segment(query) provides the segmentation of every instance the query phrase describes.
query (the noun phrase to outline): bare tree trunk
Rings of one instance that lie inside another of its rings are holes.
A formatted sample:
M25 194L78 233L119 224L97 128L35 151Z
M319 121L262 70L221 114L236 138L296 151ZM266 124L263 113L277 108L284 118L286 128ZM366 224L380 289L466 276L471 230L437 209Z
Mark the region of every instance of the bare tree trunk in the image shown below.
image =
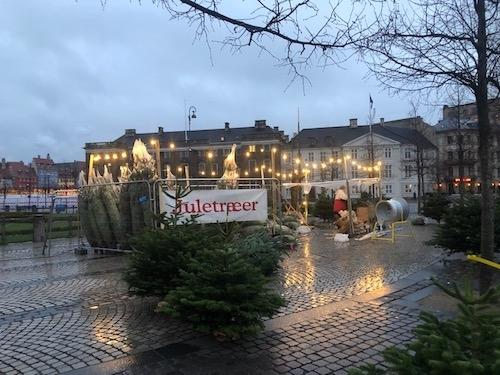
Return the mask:
M459 131L457 136L458 138L458 148L459 146L458 155L458 163L459 177L460 181L459 184L460 204L463 204L464 200L465 191L464 176L464 162L463 141L463 136L461 132ZM459 126L460 128L460 123Z
M477 48L478 54L477 70L478 84L475 93L478 117L479 129L479 137L480 173L482 190L481 211L481 255L485 258L493 260L494 254L494 208L493 193L491 187L490 142L492 132L489 119L488 100L487 65L486 22L485 0L477 0L476 5L476 10L478 17L478 44ZM480 290L484 291L492 284L491 271L486 267L482 267L480 278Z

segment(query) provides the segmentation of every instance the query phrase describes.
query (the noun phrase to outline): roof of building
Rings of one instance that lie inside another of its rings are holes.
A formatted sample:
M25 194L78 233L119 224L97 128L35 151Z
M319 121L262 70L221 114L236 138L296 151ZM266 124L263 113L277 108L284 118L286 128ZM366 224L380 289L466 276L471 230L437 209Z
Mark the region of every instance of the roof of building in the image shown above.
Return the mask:
M261 122L259 126L243 127L230 127L228 123L225 128L196 130L192 130L188 132L188 140L187 145L208 144L227 144L238 143L248 141L254 141L274 139L285 140L288 138L276 127L265 126L265 122ZM131 147L136 138L140 138L145 142L151 139L156 139L160 138L160 142L165 144L172 142L180 146L185 145L185 137L186 135L184 131L164 131L160 128L158 132L142 133L136 133L134 129L125 130L125 134L111 142L97 143L87 143L85 148L106 147L120 146L123 147Z
M370 126L365 125L353 127L347 126L337 126L303 129L295 136L291 140L292 145L303 147L328 148L329 147L339 147L357 138L369 133ZM433 144L417 130L406 127L400 127L394 124L389 126L377 124L372 125L372 129L373 133L393 140L403 144L413 144L422 146L424 148L436 148ZM402 125L404 120L398 120Z
M441 132L445 131L458 129L459 122L455 119L452 119L448 118L446 119L440 120L435 126L436 133L437 132ZM466 119L464 119L460 121L460 128L462 129L477 130L478 128L478 122L474 120Z

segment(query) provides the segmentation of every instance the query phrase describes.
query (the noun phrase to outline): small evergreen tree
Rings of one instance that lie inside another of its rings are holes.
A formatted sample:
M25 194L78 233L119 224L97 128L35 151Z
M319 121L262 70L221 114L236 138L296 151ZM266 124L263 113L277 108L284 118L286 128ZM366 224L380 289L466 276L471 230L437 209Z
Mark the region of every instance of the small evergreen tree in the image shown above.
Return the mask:
M130 256L128 267L123 278L128 282L131 293L139 295L154 295L165 296L169 290L176 286L179 273L200 249L211 249L224 241L212 230L190 223L167 225L163 229L147 231L133 238L132 243L133 252Z
M479 253L480 249L481 227L481 207L480 198L473 196L466 196L461 204L452 204L446 211L443 217L444 224L439 226L436 231L432 243L455 252L466 252ZM496 250L500 245L500 201L497 201L495 215L495 240Z
M350 370L350 375L375 375L388 374L411 375L431 374L436 375L487 375L500 374L500 317L498 309L498 304L500 300L500 286L491 289L481 296L476 296L469 284L462 292L455 284L451 289L437 283L435 284L446 293L459 301L459 314L456 319L441 321L432 314L425 312L421 313L422 324L415 329L416 339L403 349L394 347L386 349L383 354L388 369L386 371L371 365L363 366L359 369Z
M192 323L194 329L206 333L211 333L218 337L226 339L236 339L249 334L254 334L263 328L262 317L271 316L284 303L280 296L268 290L266 286L268 279L264 277L259 269L255 267L244 257L230 247L199 252L196 259L192 259L186 270L181 272L180 286L170 292L157 309L171 316L183 319Z
M330 197L324 193L321 193L318 197L314 204L313 209L313 214L318 217L324 220L324 221L328 220L329 221L333 220L333 210L332 201Z
M425 216L431 218L440 222L448 207L450 203L447 198L445 194L437 192L429 195L425 198L422 213Z
M249 262L260 270L265 276L269 276L275 272L279 267L281 259L282 260L285 253L285 246L281 242L279 236L273 238L267 231L262 230L235 241L232 245L237 252L248 259Z

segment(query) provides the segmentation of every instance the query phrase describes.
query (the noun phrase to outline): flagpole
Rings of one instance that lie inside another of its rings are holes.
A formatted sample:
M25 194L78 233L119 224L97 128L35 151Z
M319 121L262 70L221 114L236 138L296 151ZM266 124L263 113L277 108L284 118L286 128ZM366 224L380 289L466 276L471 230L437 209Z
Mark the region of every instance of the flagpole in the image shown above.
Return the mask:
M371 94L369 94L369 123L370 145L370 166L373 172L374 168L374 164L375 160L374 153L374 146L373 133L372 129L374 113L373 104L373 100L371 96ZM375 187L376 186L372 185L372 193L374 197L375 195ZM371 171L368 177L372 177Z

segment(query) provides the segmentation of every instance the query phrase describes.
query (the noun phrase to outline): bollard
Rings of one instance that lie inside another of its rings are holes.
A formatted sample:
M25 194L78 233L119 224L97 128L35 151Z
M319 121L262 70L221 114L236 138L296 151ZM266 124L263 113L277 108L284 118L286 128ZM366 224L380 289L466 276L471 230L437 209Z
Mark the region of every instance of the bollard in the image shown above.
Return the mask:
M45 217L42 215L34 215L33 218L33 242L44 242L45 240L46 235L45 224Z

